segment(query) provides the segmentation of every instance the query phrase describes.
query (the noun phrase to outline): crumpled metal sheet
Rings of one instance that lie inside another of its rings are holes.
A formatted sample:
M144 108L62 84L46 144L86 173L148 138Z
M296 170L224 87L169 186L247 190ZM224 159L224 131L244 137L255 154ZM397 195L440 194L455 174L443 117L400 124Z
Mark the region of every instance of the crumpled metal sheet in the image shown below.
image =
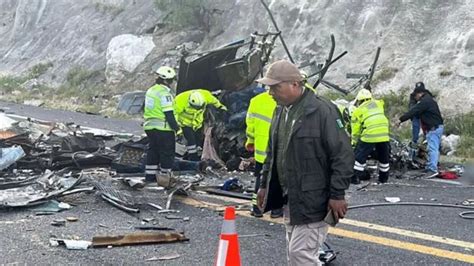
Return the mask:
M95 170L97 171L90 171L85 174L89 182L96 188L100 195L102 199L114 206L124 211L129 212L138 213L139 209L136 204L134 199L129 193L120 190L115 187L113 180L109 175L107 171Z
M16 187L0 190L0 208L15 207L24 207L36 205L41 203L48 199L54 198L71 189L81 182L82 178L82 173L73 176L71 175L65 175L54 172L47 171L46 173L36 179L32 178L28 180L29 182L25 187L23 183L18 184L22 187Z

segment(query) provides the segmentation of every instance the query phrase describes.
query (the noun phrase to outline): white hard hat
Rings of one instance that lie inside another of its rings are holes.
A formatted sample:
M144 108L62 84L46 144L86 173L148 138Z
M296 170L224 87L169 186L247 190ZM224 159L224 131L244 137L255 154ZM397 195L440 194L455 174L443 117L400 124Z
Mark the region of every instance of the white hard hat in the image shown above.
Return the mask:
M203 95L198 91L195 91L190 94L188 101L191 106L197 109L199 109L203 108L205 104L205 100Z
M356 100L361 101L369 99L372 99L372 94L369 90L365 89L361 89L358 93L356 97Z
M166 80L173 79L176 77L176 73L174 69L170 67L166 66L160 66L155 72L160 78Z

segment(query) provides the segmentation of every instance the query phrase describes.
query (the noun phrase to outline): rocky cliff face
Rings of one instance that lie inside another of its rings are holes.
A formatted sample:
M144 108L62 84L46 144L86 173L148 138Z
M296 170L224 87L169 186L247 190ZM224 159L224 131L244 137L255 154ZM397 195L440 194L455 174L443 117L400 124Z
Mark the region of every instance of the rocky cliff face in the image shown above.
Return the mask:
M159 18L160 11L154 9L153 1L140 1L116 0L86 0L82 1L66 0L6 0L0 2L0 73L14 75L26 72L36 64L52 62L53 66L48 73L49 80L54 83L62 82L68 70L74 67L81 66L88 69L104 71L107 63L106 53L109 42L116 36L123 34L134 34L141 35L153 30ZM141 46L136 46L141 50Z
M144 89L149 82L151 69L162 63L176 63L178 56L174 48L183 43L199 50L213 48L248 36L255 31L274 30L260 1L228 0L207 1L208 27L172 31L163 26L164 13L160 11L152 0L86 0L82 1L66 0L2 0L0 4L0 73L14 75L27 72L31 67L39 63L51 62L53 66L40 78L52 84L60 84L71 67L80 66L103 72L109 84L118 84L134 89ZM327 79L345 87L352 83L344 77L347 72L366 72L378 45L382 48L376 80L375 90L381 93L406 87L412 88L416 81L423 80L430 90L439 91L439 100L444 109L465 112L472 110L474 101L474 5L471 0L457 1L415 1L405 0L395 1L267 0L293 56L298 63L310 60L322 61L327 53L330 33L336 36L336 54L345 50L350 53L335 64L327 75ZM284 58L285 54L279 45L274 54L274 58Z

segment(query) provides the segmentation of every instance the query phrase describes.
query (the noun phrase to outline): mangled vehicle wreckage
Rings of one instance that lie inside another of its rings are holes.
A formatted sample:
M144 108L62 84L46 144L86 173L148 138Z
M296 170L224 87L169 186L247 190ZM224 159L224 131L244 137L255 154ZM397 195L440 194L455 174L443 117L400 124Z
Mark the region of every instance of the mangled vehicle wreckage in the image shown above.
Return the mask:
M70 194L93 190L104 201L126 212L136 213L140 211L141 205L128 193L118 189L114 181L121 180L134 189L143 187L143 176L147 138L122 138L111 132L94 132L72 124L57 124L38 121L21 121L12 123L0 133L1 144L5 149L21 147L20 155L1 172L0 181L0 208L30 207L35 205L54 204L53 212L59 208L52 200ZM252 170L252 154L245 150L245 120L250 99L265 90L254 82L269 61L276 40L281 33L254 33L248 41L242 40L211 51L184 54L180 62L176 94L193 89L206 89L219 96L220 101L229 108L226 114L212 108L207 110L203 135L205 136L200 162L188 162L184 140L178 140L174 170L180 175L182 184L168 193L168 198L165 208L150 204L164 213L175 211L170 209L170 203L174 194L187 193L192 189L205 191L209 193L251 199L250 194L240 193L253 190L253 178L249 175L249 181L240 183L235 178L226 181L227 173L236 170ZM316 88L320 84L336 90L344 94L353 93L359 86L370 87L370 82L374 73L380 49L377 50L376 57L367 74L352 74L358 78L358 83L346 90L324 79L326 73L331 65L344 56L344 52L333 58L335 47L335 39L331 35L331 45L328 56L322 65L312 62L299 66L303 69L310 69L308 79L315 81L309 87ZM140 114L144 99L144 92L134 92L123 96L118 108L130 114ZM410 148L400 142L396 142L392 154L392 159L401 169L412 160L409 158ZM327 262L335 259L335 253L325 244L325 251L321 253L321 259ZM186 176L187 172L198 173L200 177ZM347 111L350 107L348 102L342 109ZM203 182L204 177L214 180Z

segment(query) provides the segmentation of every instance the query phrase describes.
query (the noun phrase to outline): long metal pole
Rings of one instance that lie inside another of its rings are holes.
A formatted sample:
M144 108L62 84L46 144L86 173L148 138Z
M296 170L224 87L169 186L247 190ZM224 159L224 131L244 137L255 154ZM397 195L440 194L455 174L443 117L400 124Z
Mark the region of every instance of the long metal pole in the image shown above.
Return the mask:
M264 0L260 0L263 5L267 11L274 26L277 31L278 32L280 33L279 36L280 39L289 59L293 64L295 63L291 55L283 38L280 30L268 6L265 2Z

